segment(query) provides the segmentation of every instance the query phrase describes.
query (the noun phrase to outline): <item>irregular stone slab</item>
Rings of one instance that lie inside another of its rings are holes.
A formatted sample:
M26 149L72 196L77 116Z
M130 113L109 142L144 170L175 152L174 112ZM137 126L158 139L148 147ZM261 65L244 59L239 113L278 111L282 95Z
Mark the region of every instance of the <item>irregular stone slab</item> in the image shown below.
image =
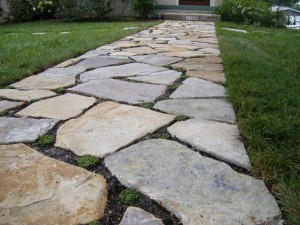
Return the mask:
M63 68L58 68L56 67L50 68L43 72L37 75L44 76L60 75L63 76L70 76L74 77L85 71L86 71L87 68L80 66L77 63L76 65Z
M188 70L186 73L187 76L200 78L203 79L214 82L222 84L225 84L226 82L225 74L221 72L213 71L198 71Z
M51 118L61 120L65 120L80 115L84 110L93 105L96 101L96 99L92 97L87 97L75 94L67 93L67 94L48 99L39 101L32 104L15 114L19 116L42 117Z
M173 64L170 66L174 69L192 70L205 71L217 71L222 72L224 69L222 65L223 64L205 63L199 63L183 61L175 64Z
M224 123L217 122L198 119L194 119L185 121L181 122L178 122L168 128L169 133L174 137L178 138L182 141L187 143L196 148L197 150L202 151L222 160L246 169L249 170L251 169L249 158L246 152L244 145L240 140L239 132L237 126Z
M94 57L86 59L77 64L79 66L83 67L87 69L93 69L101 67L117 65L125 64L133 61L127 58L115 58L106 56L97 56L99 57Z
M58 120L50 119L40 119L24 118L4 117L0 117L0 144L6 144L20 142L33 142L39 137L37 136L43 135L53 128L56 124L57 124Z
M107 199L107 189L106 180L101 176L78 167L47 157L33 149L23 144L15 144L13 145L4 145L0 146L0 179L1 185L0 194L1 198L0 205L1 212L0 221L13 225L26 224L41 224L45 225L62 224L85 224L103 217Z
M68 90L91 95L102 98L109 99L121 102L125 102L131 104L139 104L147 102L154 102L156 98L164 94L167 88L165 85L159 85L140 83L136 83L117 80L111 79L106 79L104 80L96 80L81 84L74 87Z
M232 105L226 101L222 99L178 99L174 100L166 100L157 102L153 108L164 112L173 114L178 115L184 115L188 116L192 118L198 118L202 119L219 121L223 122L234 123L235 121L235 114Z
M56 93L51 91L45 90L25 90L9 89L0 89L0 96L3 97L14 100L27 101L28 101L45 98L47 97L51 97L56 95Z
M2 100L2 102L0 99L0 115L3 115L12 109L14 109L20 107L25 103L23 102L15 102L6 100Z
M123 57L129 57L137 55L137 54L132 52L118 51L120 52L115 52L110 54L110 56L113 56L118 57L116 56Z
M137 54L135 55L139 55L152 54L157 53L157 51L149 47L138 47L134 48L131 48L123 49L123 52L131 52Z
M143 76L129 77L126 79L133 80L149 83L158 84L170 85L174 83L175 81L181 77L182 73L177 71L169 70L170 71L165 71L154 73L150 74L152 75Z
M199 52L203 52L203 55L207 55L218 56L220 55L220 51L218 49L214 48L203 48L199 50Z
M59 68L63 68L75 65L76 64L82 60L82 59L78 57L79 58L75 58L67 60L55 66L55 67Z
M75 77L69 76L58 75L52 74L54 75L46 75L42 76L38 75L31 76L11 85L15 88L23 90L35 90L39 89L54 90L58 88L63 87L73 86L75 83Z
M165 56L177 57L186 58L197 57L204 56L208 55L208 54L202 51L198 50L199 51L182 51L166 52L158 53L158 55Z
M134 60L138 62L140 62L153 65L156 66L163 66L178 62L182 60L182 58L172 57L165 56L151 55L143 55L141 56L136 56L130 57Z
M83 59L91 58L101 56L105 56L114 52L116 51L113 49L103 49L97 48L97 49L89 51L84 54L79 56L78 58Z
M201 224L210 225L218 225L222 224L239 225L243 224L252 225L271 223L281 217L281 213L275 200L266 187L263 181L236 172L232 169L227 164L205 157L174 141L160 140L147 140L131 146L110 156L105 159L105 164L112 173L125 186L136 189L145 194L159 203L164 207L173 213L182 221L183 225L197 225Z
M221 29L231 31L243 33L248 33L246 32L248 31L239 29L227 28L223 28Z
M118 41L113 43L112 44L118 48L124 48L133 47L137 47L141 45L136 42L130 41Z
M174 116L153 111L144 108L120 104L109 101L100 104L87 111L84 115L76 119L73 119L67 122L60 127L57 133L57 137L56 146L69 149L78 155L90 154L95 156L102 157L114 152L123 147L126 146L144 136L168 124L174 120Z
M155 48L159 53L158 55L162 56L177 57L182 57L177 55L173 52L178 52L184 51L185 53L187 50L188 49L181 46L180 47L176 46L170 46L168 47L163 47ZM162 54L165 53L169 53L167 52L172 52L168 55L166 54ZM184 55L186 54L184 53L179 53Z
M135 207L128 207L124 215L120 224L118 225L164 225L161 219L156 218L155 216L139 208Z
M215 38L200 38L200 41L203 42L214 44L218 44L218 40Z
M148 75L155 72L165 71L168 70L167 68L154 66L142 63L131 63L129 64L100 68L90 71L81 74L80 78L82 82L87 82L87 81L104 79L108 78L123 77L142 75Z
M180 85L170 97L171 98L195 98L214 97L225 97L226 95L226 91L224 87L220 85L204 80L196 78L189 78L184 81L182 85Z
M205 56L207 57L195 58L189 58L184 61L186 61L190 63L197 63L195 64L202 63L212 63L221 64L223 62L221 57L217 56Z

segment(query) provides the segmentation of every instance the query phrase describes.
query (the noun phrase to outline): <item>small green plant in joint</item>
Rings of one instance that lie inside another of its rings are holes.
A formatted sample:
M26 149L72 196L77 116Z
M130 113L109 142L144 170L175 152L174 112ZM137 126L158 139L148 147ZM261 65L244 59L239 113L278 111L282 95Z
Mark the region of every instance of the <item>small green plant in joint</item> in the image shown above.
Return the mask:
M168 88L173 91L177 89L180 85L179 83L175 83L173 84Z
M40 135L37 141L37 145L40 147L46 147L51 145L54 144L55 140L55 137L52 135L42 135L41 137Z
M176 116L175 120L178 121L184 121L189 119L189 117L185 115L180 115Z
M171 139L171 135L168 133L157 133L153 135L154 138L159 139Z
M65 93L66 89L62 87L55 89L56 92L60 94Z
M88 224L89 225L103 225L98 221L93 221Z
M77 161L78 166L85 168L87 168L93 165L94 165L100 161L99 158L96 157L91 155L83 155L85 156L81 156Z
M153 106L153 104L149 103L143 103L138 105L141 107L151 109Z
M135 202L137 201L140 196L140 195L136 190L132 189L125 189L119 193L118 198L121 203L127 205L131 205Z

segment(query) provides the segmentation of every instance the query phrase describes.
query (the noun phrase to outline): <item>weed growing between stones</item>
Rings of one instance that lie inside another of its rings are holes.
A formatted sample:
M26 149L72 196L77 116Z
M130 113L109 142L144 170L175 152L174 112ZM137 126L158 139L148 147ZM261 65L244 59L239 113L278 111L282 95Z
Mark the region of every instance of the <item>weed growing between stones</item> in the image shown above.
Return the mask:
M153 105L152 103L143 103L138 105L138 106L145 108L152 109Z
M170 140L172 138L170 134L167 132L158 132L160 133L156 133L152 135L153 138L158 139L165 139Z
M43 136L39 136L39 137L36 143L37 143L38 147L45 148L43 147L47 147L53 144L54 144L55 140L55 137L52 135L41 135Z
M184 121L189 119L189 117L185 115L178 115L177 117L176 115L175 121L179 122L180 121Z
M93 221L88 224L89 225L103 225L98 221Z
M5 89L16 89L12 86L8 85L3 88Z
M169 85L169 89L172 91L174 91L181 85L179 83L175 83L170 86Z
M61 94L66 92L66 89L62 87L55 89L55 93L56 92L59 94Z
M132 189L125 189L121 191L118 196L119 201L123 204L127 205L131 205L137 201L140 196L140 195L136 190Z
M96 157L91 155L83 155L85 156L81 156L77 161L78 166L85 168L87 168L96 164L100 161L99 158Z

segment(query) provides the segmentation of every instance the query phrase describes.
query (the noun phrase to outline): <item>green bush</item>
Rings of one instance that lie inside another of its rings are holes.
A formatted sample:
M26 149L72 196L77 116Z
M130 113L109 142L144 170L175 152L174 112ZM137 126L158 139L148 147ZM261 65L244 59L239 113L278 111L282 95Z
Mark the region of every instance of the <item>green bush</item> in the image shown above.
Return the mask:
M107 18L111 10L110 5L110 0L61 0L59 6L59 13L57 13L58 17L66 18L71 19L77 20L88 19L100 19Z
M7 4L9 9L9 16L12 21L20 22L21 21L29 21L33 19L34 17L34 13L32 9L33 9L32 1L28 0L7 0Z
M133 0L133 9L138 15L142 17L147 18L153 14L155 7L156 4L154 0Z
M224 0L218 8L217 6L216 13L221 15L222 21L232 21L237 23L254 24L252 25L271 27L283 27L286 22L286 18L283 12L273 12L270 7L268 3L264 2L259 2L255 0Z
M58 2L56 1L51 1L35 0L33 1L32 2L32 9L34 13L35 18L38 19L45 19L54 18L56 12L58 7Z

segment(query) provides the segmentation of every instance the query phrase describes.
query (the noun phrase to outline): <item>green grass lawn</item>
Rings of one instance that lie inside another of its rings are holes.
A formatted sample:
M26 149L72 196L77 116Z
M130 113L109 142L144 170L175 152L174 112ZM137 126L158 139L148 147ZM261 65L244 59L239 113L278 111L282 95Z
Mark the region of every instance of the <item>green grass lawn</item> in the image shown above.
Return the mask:
M264 179L269 187L276 196L288 224L300 224L300 31L296 30L261 28L221 22L217 24L217 31L227 79L227 86L230 100L234 105L237 116L238 125L245 143L253 165L253 173L256 177ZM220 27L230 27L248 30L247 34L223 30Z
M87 51L145 29L161 22L162 21L154 21L150 22L71 22L35 22L16 24L0 25L0 87L7 85L47 68L59 62L79 55ZM128 30L121 29L130 26L139 27L138 29ZM37 32L46 32L46 35L32 35ZM61 32L72 32L68 34L58 34Z

